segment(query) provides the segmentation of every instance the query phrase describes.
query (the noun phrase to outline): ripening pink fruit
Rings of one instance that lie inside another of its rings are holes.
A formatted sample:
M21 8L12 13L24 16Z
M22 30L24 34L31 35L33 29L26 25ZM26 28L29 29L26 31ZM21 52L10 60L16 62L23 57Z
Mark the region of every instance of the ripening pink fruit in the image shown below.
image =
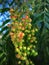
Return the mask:
M27 20L29 18L27 14L25 17Z
M23 38L24 34L23 32L20 32L18 35L19 38Z

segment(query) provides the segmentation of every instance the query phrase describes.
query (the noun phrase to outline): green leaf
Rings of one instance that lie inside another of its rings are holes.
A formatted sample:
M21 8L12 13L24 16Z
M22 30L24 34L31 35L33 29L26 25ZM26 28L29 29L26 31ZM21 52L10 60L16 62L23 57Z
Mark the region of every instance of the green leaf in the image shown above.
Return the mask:
M6 20L5 22L3 22L2 26L6 25L9 21L10 23L10 19Z
M1 14L2 13L6 11L9 11L11 9L7 8L2 8L4 9L0 9Z
M4 33L2 38L3 40L7 38L5 37L9 34L9 30L5 30L7 31Z
M0 34L7 30L9 28L6 26L2 28L0 32Z

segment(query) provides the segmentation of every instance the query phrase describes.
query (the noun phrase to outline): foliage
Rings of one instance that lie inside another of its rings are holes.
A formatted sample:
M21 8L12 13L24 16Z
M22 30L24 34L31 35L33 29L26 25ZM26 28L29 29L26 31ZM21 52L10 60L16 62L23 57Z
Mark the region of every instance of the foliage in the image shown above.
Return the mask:
M39 33L37 38L38 38L38 45L37 48L38 48L38 53L41 61L40 62L42 62L42 64L41 65L47 65L48 64L48 58L46 58L47 54L46 50L47 50L46 47L48 47L47 45L49 42L47 42L48 41L49 37L47 37L47 35L49 30L49 23L48 23L48 18L49 17L48 14L49 14L49 8L48 8L48 4L49 3L48 0L40 0L40 1L38 0L38 1L35 1L35 6L37 6L36 9L35 8L34 15L33 16L34 17L34 21L36 25L38 25L39 28ZM48 57L49 57L49 54ZM40 24L38 25L38 24ZM39 25L41 25L39 26ZM43 36L44 35L44 37ZM43 40L45 40L43 41ZM45 45L46 44L46 46ZM45 46L45 47L44 46Z
M13 45L11 40L9 36L8 39L6 36L6 39L2 40L0 38L0 65L11 65L12 63L12 65L16 64L15 51L15 49L14 45ZM11 51L11 49L12 49L12 50Z
M0 35L2 35L2 39L0 41L0 65L9 65L13 64L14 65L15 63L14 55L15 57L14 53L14 48L8 34L9 34L10 29L5 25L10 22L10 18L9 20L4 21L2 25L1 27L0 25L1 30L0 31ZM0 9L0 13L4 13L5 11L9 11L10 8L6 8L2 7L4 8ZM6 3L5 4L6 0L2 1L3 0L0 0L0 3L4 6ZM13 4L13 2L10 4L8 5L11 5ZM13 49L12 51L9 49ZM9 40L10 40L10 41L9 42ZM12 44L9 44L10 43ZM14 61L13 62L13 60L14 60Z
M0 39L0 65L5 65L6 61L7 61L6 56L7 56L6 52L6 48L5 41L3 41ZM4 44L2 43L4 42Z

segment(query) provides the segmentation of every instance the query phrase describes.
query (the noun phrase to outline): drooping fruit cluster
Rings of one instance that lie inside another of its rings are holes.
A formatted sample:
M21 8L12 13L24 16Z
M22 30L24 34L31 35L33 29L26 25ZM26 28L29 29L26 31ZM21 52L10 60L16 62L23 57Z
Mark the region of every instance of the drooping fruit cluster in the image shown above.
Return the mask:
M32 26L31 22L32 22L31 18L27 15L23 17L19 20L22 22L19 22L19 21L15 19L14 23L13 21L11 25L11 30L9 34L10 34L11 38L12 41L15 47L16 54L16 58L19 59L17 61L18 65L25 65L23 64L29 65L33 65L33 63L29 58L28 60L28 56L34 55L35 56L38 54L35 49L36 49L35 43L36 44L37 44L37 40L35 35L38 31L38 28L34 27L33 29Z

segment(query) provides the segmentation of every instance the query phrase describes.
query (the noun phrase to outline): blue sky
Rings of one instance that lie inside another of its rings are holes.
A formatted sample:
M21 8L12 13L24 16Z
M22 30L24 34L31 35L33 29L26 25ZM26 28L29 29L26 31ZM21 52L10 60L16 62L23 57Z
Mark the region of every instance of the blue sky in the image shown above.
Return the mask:
M3 13L0 12L0 25L2 25L2 24L5 20L9 19L9 17L10 13L8 11ZM9 8L8 2L9 3L13 2L11 1L13 0L6 0L6 2L4 6L5 8ZM0 3L0 9L4 8L3 7L2 3L1 5Z
M0 12L0 25L2 25L2 23L8 19L10 19L9 15L10 17L10 13L7 11L8 12L4 12L2 15Z
M2 24L2 23L8 19L11 19L9 18L10 14L9 11L7 11L3 13L0 12L0 27ZM7 0L7 4L6 2L4 6L5 8L9 8L8 2L11 3L10 1L13 1L11 0ZM3 5L1 3L0 5L0 9L3 9ZM1 28L0 29L1 31Z
M9 15L10 17L10 15L9 11L6 11L3 13L0 12L0 27L2 24L2 23L8 19L10 19ZM6 4L5 2L4 7L1 3L0 5L0 9L7 8L9 8L9 4L14 0L6 0ZM0 29L1 31L1 28Z

